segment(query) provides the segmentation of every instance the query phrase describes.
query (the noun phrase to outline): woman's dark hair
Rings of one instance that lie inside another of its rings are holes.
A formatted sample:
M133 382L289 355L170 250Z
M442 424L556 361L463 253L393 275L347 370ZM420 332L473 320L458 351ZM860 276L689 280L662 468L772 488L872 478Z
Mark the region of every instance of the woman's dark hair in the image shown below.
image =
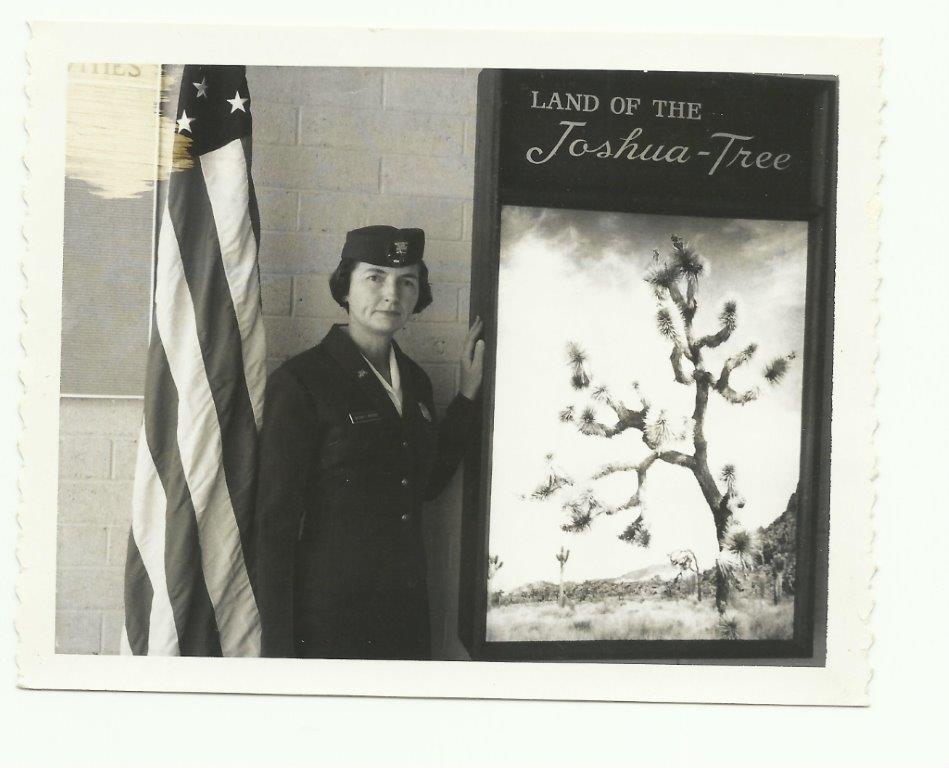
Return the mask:
M349 292L351 276L354 268L358 262L348 258L341 260L336 269L329 278L329 284L332 297L339 305L348 311L348 303L345 299ZM413 314L418 314L432 303L433 299L428 270L424 261L418 261L419 295Z

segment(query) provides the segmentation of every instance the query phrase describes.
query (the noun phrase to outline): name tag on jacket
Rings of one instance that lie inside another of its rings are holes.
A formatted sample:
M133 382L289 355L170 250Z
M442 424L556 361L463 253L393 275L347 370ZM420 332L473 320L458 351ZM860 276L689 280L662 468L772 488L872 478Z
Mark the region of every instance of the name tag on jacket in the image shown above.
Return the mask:
M356 411L349 413L349 418L352 424L361 424L382 421L382 416L376 411Z

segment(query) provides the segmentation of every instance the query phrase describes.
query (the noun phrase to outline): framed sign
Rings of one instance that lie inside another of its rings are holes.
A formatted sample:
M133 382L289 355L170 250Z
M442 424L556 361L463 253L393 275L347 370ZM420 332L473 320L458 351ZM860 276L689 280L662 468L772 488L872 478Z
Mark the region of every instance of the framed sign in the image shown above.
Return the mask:
M837 81L833 77L656 72L487 70L479 80L473 239L472 312L488 321L483 441L466 467L460 618L460 634L473 658L489 660L643 660L702 659L732 663L823 664L826 605L836 166Z

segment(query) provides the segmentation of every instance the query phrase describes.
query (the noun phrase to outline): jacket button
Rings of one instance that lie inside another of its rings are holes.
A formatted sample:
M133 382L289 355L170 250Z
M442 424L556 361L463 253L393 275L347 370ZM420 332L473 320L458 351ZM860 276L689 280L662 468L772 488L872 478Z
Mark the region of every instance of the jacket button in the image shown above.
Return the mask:
M401 444L402 447L404 448L408 448L408 442L403 440Z
M400 518L403 522L407 522L411 519L411 515L408 513L403 513Z
M401 485L406 488L409 484L409 480L407 478L403 478L401 481Z

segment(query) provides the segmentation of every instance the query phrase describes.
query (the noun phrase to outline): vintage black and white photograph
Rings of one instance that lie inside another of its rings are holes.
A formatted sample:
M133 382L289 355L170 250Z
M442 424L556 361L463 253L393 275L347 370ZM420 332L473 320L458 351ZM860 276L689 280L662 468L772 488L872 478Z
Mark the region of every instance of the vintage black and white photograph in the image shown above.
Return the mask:
M800 439L807 226L800 222L678 217L515 207L502 210L494 448L490 529L488 641L728 639L783 640L792 638Z
M828 652L848 616L832 610L830 537L831 511L831 403L839 380L835 352L838 77L816 63L807 76L619 68L511 69L491 63L408 66L380 54L378 64L261 57L252 65L188 51L158 62L71 57L62 64L62 97L49 92L64 150L49 174L62 187L42 236L54 239L62 270L28 272L39 298L57 302L43 333L24 342L47 345L40 379L26 377L33 437L55 461L30 502L50 513L24 532L47 584L21 594L31 620L21 638L47 683L68 670L68 686L438 696L573 697L569 683L543 691L513 682L530 661L589 661L581 698L655 698L689 660L803 687L795 668L837 669L843 662ZM742 693L740 700L810 700L806 689L773 683ZM613 668L628 670L609 681L592 682Z

